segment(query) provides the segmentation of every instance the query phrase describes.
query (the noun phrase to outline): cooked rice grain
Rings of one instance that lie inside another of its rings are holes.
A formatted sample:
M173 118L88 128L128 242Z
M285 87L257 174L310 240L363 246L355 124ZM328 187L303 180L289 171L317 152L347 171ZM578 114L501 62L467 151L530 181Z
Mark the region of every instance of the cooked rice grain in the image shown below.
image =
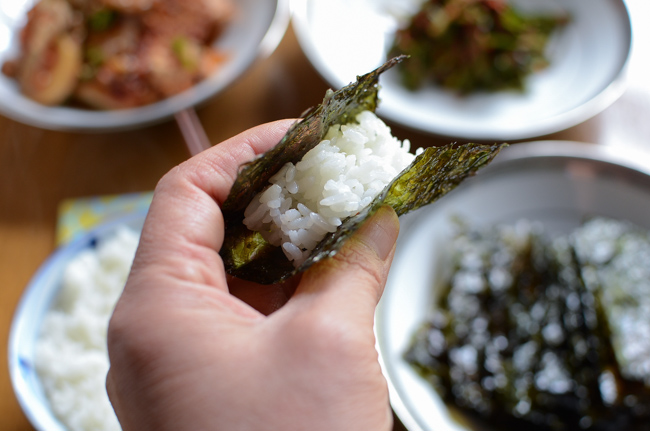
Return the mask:
M334 232L344 219L357 213L367 206L396 176L412 162L415 156L410 151L410 141L401 142L391 135L390 128L371 111L362 111L356 118L358 124L335 125L330 128L324 139L297 163L287 163L270 180L270 185L253 199L245 211L244 223L249 229L260 232L269 243L282 247L288 259L297 267L308 257L311 250L330 232Z

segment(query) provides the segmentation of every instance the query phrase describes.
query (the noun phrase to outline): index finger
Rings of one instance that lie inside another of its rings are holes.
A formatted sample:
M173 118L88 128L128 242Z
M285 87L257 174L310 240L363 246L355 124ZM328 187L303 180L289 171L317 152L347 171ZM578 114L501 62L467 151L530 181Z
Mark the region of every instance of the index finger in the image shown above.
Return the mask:
M236 178L241 165L252 160L258 155L267 151L277 144L296 120L286 119L260 125L243 132L211 148L182 164L181 169L191 176L194 183L212 197L220 205L224 202Z
M137 272L146 267L155 266L156 271L179 280L202 283L225 288L223 268L218 252L223 242L224 224L219 205L225 200L241 166L278 143L294 120L283 120L255 127L208 149L171 170L158 183L142 234L139 248L132 271Z

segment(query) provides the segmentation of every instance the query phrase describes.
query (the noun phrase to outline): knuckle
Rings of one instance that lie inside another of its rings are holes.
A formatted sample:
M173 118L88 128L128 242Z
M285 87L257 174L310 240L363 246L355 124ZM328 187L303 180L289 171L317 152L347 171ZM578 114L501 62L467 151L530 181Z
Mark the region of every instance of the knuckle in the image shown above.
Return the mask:
M311 310L296 317L292 323L292 342L302 347L309 346L308 351L313 352L316 357L331 357L333 352L339 360L347 360L355 357L364 350L368 341L367 335L353 322L337 318L329 313Z
M180 182L182 177L182 169L180 166L176 166L170 170L161 177L157 184L156 189L165 190Z
M360 282L367 283L374 285L383 285L385 276L383 269L376 259L369 258L365 251L356 245L351 247L343 247L333 258L336 263L337 270L343 269L346 273L353 274L356 279Z
M145 320L143 314L136 318L132 318L133 314L126 310L118 304L109 322L107 334L107 342L111 365L116 368L127 367L133 367L133 369L142 370L151 365L155 358L159 356L156 350L156 344L153 337L146 338L143 334L149 333L146 327L151 323Z

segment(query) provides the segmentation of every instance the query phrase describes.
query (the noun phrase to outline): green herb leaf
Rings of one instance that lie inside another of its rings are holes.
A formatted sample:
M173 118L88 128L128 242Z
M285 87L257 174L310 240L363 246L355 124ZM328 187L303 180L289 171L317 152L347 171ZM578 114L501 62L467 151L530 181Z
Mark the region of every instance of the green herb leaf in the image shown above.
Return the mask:
M89 26L92 31L100 32L108 29L113 24L117 17L116 12L108 9L103 9L96 12L89 16L88 21Z
M197 43L183 36L177 36L172 40L171 47L172 51L185 70L194 71L198 68L200 60L200 48Z
M104 62L105 58L104 54L100 46L89 46L86 50L85 55L86 63L90 66L94 68L100 66Z

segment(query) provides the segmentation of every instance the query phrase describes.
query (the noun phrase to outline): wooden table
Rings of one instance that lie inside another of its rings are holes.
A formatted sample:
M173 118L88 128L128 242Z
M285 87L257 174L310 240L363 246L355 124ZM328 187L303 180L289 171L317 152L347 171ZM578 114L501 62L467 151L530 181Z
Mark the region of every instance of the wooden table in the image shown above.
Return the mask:
M23 414L14 396L8 375L7 356L8 335L13 312L24 288L41 263L54 250L58 203L67 198L146 191L152 190L161 176L173 167L188 158L189 154L176 123L171 121L139 130L109 134L77 134L40 130L0 117L0 429L7 431L25 431L33 429ZM227 90L197 110L211 143L217 143L255 125L282 118L299 116L306 108L320 102L328 86L313 68L301 51L293 32L290 28L277 50L268 58L260 61L243 77ZM650 90L646 94L636 88L603 113L585 123L542 139L559 139L621 145L611 142L621 129L636 139L626 139L625 145L644 146L643 129L648 121L636 123L634 119L650 112ZM395 136L410 139L414 147L448 143L450 139L427 136L392 125ZM395 430L405 429L396 422ZM634 0L641 5L647 0Z

